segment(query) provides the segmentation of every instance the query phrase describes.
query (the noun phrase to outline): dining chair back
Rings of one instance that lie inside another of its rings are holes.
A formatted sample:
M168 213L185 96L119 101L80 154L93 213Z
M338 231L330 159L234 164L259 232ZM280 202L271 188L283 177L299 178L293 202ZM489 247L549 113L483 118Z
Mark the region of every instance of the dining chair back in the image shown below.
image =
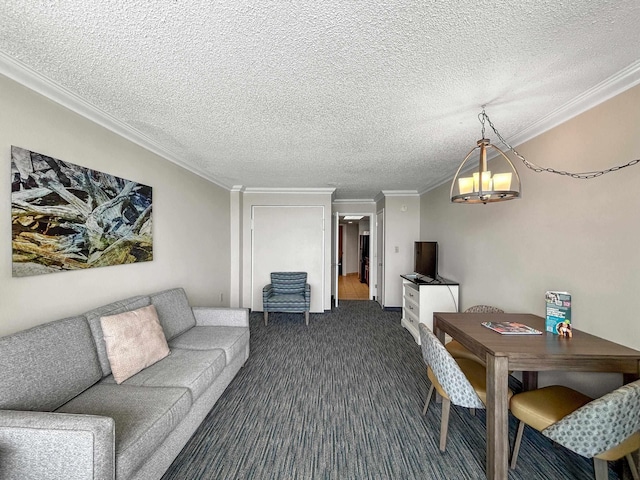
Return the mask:
M560 405L576 404L577 408L549 425L539 424L531 425L547 437L570 450L587 458L593 458L596 480L608 478L607 462L626 457L635 480L639 480L638 472L631 453L640 448L640 379L621 387L597 399L589 401L587 397L567 387L552 386L546 387L547 393L534 402L529 400L534 398L536 391L526 392L514 396L511 401L512 411L521 421L510 467L515 468L521 437L520 428L527 424L535 423L519 417L525 417L520 412L526 409L528 418L549 418L550 410Z
M434 390L434 388L443 399L442 406L440 440L440 449L443 453L446 448L449 415L451 403L456 405L473 409L479 408L484 410L486 398L486 371L484 367L476 362L465 359L454 359L447 351L444 346L425 324L419 323L419 330L423 358L427 366L427 374L431 384L424 406L423 415L426 414Z
M495 313L504 313L504 310L497 307L486 305L475 305L468 308L463 313L484 313L488 314Z

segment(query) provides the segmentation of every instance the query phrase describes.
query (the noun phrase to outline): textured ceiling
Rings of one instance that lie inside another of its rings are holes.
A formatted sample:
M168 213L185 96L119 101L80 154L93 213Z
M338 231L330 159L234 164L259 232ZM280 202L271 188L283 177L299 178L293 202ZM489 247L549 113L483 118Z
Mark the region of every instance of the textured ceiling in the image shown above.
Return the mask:
M477 117L482 104L504 137L512 138L619 72L640 61L640 2L636 0L586 0L346 1L342 0L250 2L232 0L216 1L85 0L73 2L26 0L4 0L0 6L0 52L54 83L123 124L180 163L224 186L288 188L335 186L337 199L367 199L384 190L423 190L449 178L481 133Z

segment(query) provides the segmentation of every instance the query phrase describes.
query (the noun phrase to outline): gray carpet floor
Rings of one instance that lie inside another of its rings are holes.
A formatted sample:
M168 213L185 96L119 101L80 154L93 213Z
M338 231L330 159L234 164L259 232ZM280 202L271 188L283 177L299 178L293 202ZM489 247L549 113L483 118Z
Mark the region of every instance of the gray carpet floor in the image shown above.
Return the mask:
M400 312L381 311L377 303L366 301L344 301L330 312L311 315L309 327L305 326L303 316L295 314L270 314L269 326L264 326L261 312L250 315L251 351L249 359L165 475L162 480L208 479L485 479L485 415L483 410L472 417L466 409L452 406L446 453L438 452L440 405L432 402L426 417L421 414L429 383L420 350L409 333L400 326ZM534 429L526 428L517 469L509 473L509 479L593 479L592 462L559 446L554 446ZM511 417L510 433L513 440L517 421ZM610 467L610 479L619 478Z

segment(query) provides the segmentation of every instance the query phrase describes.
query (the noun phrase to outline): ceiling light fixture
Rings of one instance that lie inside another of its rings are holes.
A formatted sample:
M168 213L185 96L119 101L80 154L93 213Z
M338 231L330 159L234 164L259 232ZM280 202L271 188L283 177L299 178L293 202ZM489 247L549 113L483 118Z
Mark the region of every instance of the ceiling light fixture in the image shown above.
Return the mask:
M485 138L485 120L488 119L483 106L483 110L478 117L482 125L482 138L477 141L477 145L467 155L457 170L451 185L450 194L451 202L456 203L483 204L520 198L521 184L519 176L513 164L503 151L491 143L489 139ZM478 169L469 177L460 177L460 172L468 172L469 168L465 169L466 164L476 150L479 150ZM487 166L487 155L495 152L496 158L492 160L493 177Z
M527 160L510 145L499 133L486 113L484 104L478 117L482 127L482 138L477 141L477 145L469 152L456 172L451 185L450 193L451 203L483 204L520 198L521 188L520 179L517 170L505 153L485 138L485 120L498 138L505 146L531 170L538 173L543 172L556 174L578 179L591 179L640 163L640 159L635 159L623 165L614 166L605 170L574 173L556 170L548 167L541 167ZM461 172L469 172L469 168L465 169L465 164L476 150L479 150L478 169L469 177L460 177ZM487 153L495 149L495 157L490 161L493 172L487 169Z

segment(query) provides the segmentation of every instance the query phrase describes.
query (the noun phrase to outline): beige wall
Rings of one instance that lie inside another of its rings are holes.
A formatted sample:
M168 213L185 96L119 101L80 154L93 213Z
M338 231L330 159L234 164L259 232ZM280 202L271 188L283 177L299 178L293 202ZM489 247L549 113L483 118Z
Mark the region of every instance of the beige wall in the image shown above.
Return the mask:
M178 286L184 287L193 305L226 305L229 300L230 271L229 192L145 150L14 82L0 75L0 153L4 167L0 171L0 336L59 318L77 314L110 301ZM153 217L154 261L145 263L18 278L11 277L10 194L9 168L11 144L76 164L153 186Z
M529 312L543 316L545 312L544 296L545 290L562 290L572 293L572 317L576 328L640 350L640 251L637 246L640 235L640 165L590 180L578 180L547 173L534 173L518 162L517 167L522 179L523 199L488 205L461 205L449 203L449 184L421 196L421 240L438 240L440 249L439 273L460 282L461 309L480 303L496 305L510 312ZM640 87L636 87L515 148L530 161L560 170L575 171L599 170L640 158ZM598 390L596 375L578 381L584 383L582 391ZM476 138L469 138L470 147L475 143ZM499 119L494 118L495 125L500 128Z
M416 194L385 194L385 207L384 228L385 234L384 251L384 261L385 265L384 274L384 307L400 307L402 303L402 280L399 275L413 272L414 262L414 242L419 240L420 220L420 197Z

